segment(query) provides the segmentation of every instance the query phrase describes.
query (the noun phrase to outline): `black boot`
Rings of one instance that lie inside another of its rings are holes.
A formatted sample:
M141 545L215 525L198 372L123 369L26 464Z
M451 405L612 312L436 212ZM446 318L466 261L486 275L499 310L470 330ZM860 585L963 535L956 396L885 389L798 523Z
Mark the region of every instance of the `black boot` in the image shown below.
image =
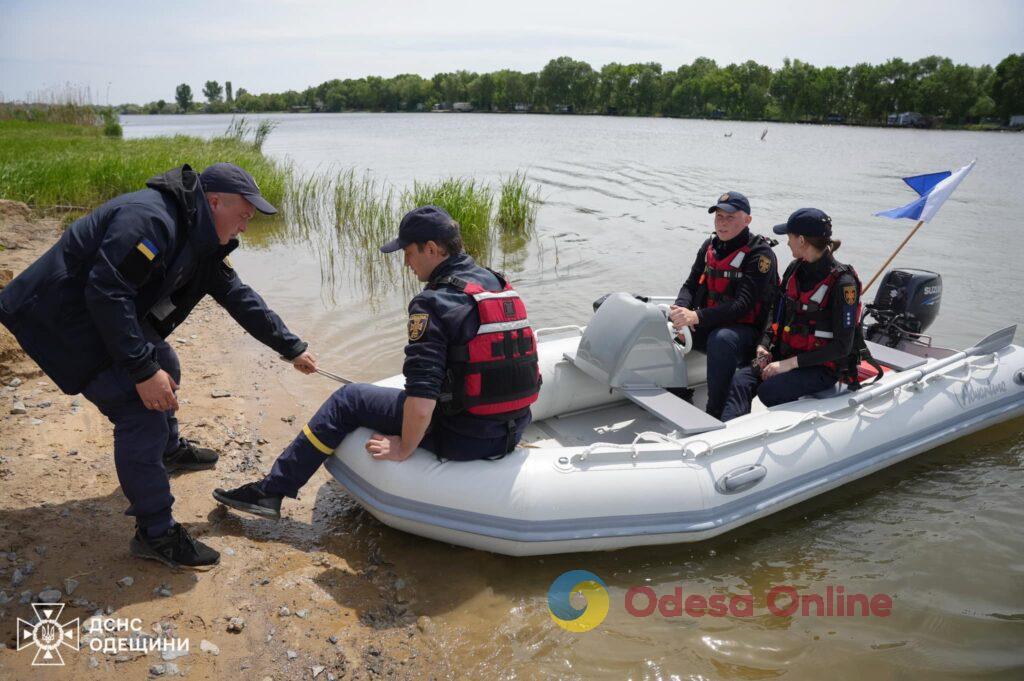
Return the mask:
M175 523L164 535L157 537L149 537L145 528L138 528L130 544L130 552L135 556L159 561L171 567L208 567L218 563L220 555L216 550L192 538L181 524Z
M218 452L209 448L197 447L194 443L182 438L179 447L172 452L164 454L163 461L167 474L177 471L193 471L210 469L214 468L219 458Z
M213 496L217 501L232 508L271 519L279 519L282 497L267 494L262 491L259 483L249 483L232 490L214 489Z

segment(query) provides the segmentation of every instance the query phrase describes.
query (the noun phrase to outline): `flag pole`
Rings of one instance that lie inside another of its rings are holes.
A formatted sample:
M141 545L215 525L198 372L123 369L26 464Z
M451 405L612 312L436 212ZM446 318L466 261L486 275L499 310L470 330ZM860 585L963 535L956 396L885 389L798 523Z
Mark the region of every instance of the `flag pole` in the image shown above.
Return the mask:
M904 239L884 263L863 288L861 292L862 296L871 287L876 280L884 271L924 223L921 219L913 229Z

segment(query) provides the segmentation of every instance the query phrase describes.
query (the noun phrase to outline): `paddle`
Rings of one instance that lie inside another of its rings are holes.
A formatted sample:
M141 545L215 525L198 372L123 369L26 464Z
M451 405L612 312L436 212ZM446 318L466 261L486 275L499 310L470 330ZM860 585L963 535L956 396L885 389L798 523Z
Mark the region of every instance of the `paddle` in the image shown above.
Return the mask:
M971 347L938 361L905 373L895 380L865 391L858 391L848 399L848 406L854 407L865 403L892 390L897 387L918 381L927 375L935 372L971 356L978 356L995 353L1012 343L1017 326L1012 325L989 335Z

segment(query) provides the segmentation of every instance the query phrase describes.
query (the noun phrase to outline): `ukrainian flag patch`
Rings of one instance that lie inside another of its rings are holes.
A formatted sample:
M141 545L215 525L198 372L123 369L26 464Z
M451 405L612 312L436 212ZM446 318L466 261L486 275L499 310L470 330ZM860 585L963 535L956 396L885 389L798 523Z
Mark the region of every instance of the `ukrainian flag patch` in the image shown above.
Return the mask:
M154 268L158 266L157 258L159 251L155 244L148 238L143 238L135 246L129 250L117 268L122 277L131 285L139 287L146 282Z
M154 244L148 239L143 238L137 245L136 248L139 251L150 261L154 259L158 253L158 250Z

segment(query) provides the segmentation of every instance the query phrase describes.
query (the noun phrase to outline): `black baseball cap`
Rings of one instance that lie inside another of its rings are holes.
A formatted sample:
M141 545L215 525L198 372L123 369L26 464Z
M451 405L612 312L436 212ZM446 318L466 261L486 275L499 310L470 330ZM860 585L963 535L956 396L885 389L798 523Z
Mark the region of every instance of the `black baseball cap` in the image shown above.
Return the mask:
M776 225L773 229L774 233L781 235L789 233L806 236L819 237L830 237L832 233L832 225L831 218L825 213L819 209L813 208L801 208L791 214L785 224Z
M414 209L405 214L400 223L397 237L379 248L382 253L390 253L403 249L410 244L415 243L421 244L431 240L438 242L449 240L459 234L458 226L454 219L442 208L432 205L426 205Z
M206 168L200 175L200 181L204 192L221 192L241 195L263 214L277 214L277 209L262 197L259 187L252 175L240 167L234 164L222 162L214 164Z
M722 194L718 199L716 204L709 207L708 213L713 213L719 209L724 211L730 213L740 210L748 214L752 213L748 199L742 193L731 191Z

